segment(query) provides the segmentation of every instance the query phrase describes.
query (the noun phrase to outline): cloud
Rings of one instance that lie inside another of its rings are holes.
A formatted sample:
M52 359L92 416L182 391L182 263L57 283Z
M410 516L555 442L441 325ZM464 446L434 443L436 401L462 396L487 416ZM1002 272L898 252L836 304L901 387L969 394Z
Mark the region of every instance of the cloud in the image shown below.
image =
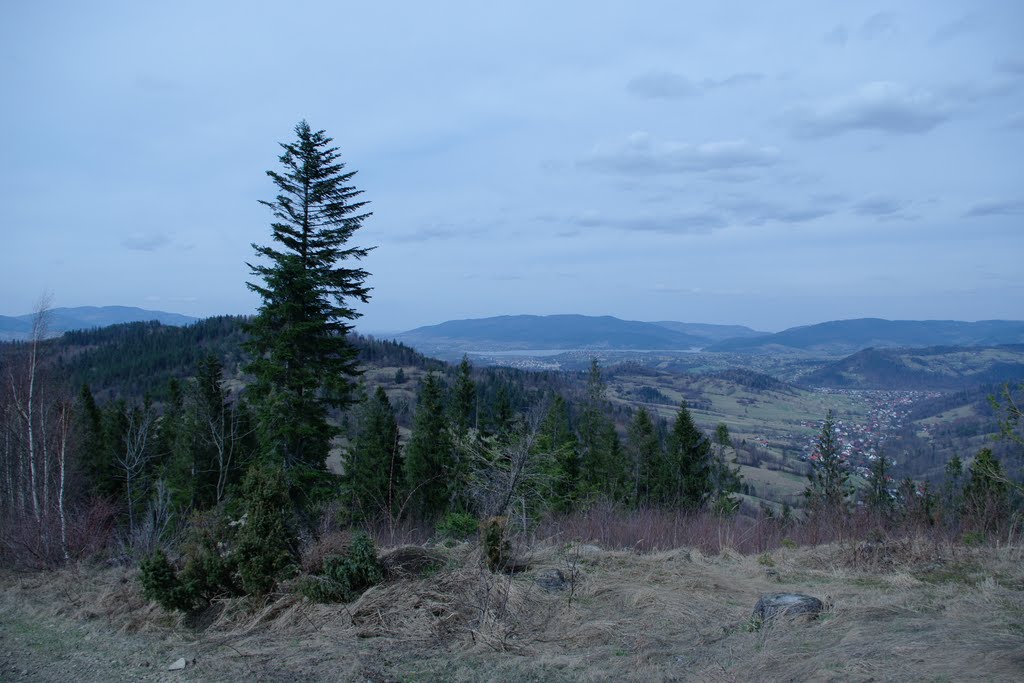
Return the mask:
M876 40L883 39L895 34L897 30L897 26L895 15L890 12L879 12L869 17L862 25L860 31L860 35L867 40Z
M449 225L437 225L420 228L412 232L392 235L389 241L396 243L413 243L451 240L480 234L484 231L480 228L462 229Z
M728 222L719 214L707 212L695 212L691 213L679 213L656 216L631 217L623 218L592 214L572 219L572 223L582 228L607 228L637 232L649 232L665 234L706 234L727 226Z
M755 145L744 140L721 141L696 144L657 140L644 132L637 132L629 136L624 144L610 146L598 145L590 157L582 161L581 165L608 172L637 175L693 173L766 167L779 163L780 151L773 147Z
M996 65L996 71L1019 77L1024 75L1024 59L1017 58L1015 59L1007 59L1000 62Z
M700 92L700 88L688 78L682 75L668 72L653 72L633 78L627 85L627 91L636 96L647 98L676 98L694 96Z
M154 251L169 244L171 240L166 234L153 231L137 231L124 236L121 240L120 244L125 248L138 251Z
M881 219L901 217L901 213L907 206L907 202L894 197L882 196L873 196L855 203L852 208L855 214L863 216L872 216Z
M945 42L960 36L975 32L984 26L985 22L984 16L979 12L975 11L964 16L952 22L940 26L933 34L931 40L934 43L938 43Z
M981 201L973 205L964 213L964 217L983 217L1013 215L1018 215L1024 213L1024 200L1020 199L993 199Z
M756 72L740 72L721 78L706 78L698 82L678 73L663 71L654 71L635 77L627 83L627 91L636 96L651 99L670 99L696 96L715 89L737 87L757 82L764 79L764 75Z
M739 72L721 79L703 79L702 84L705 88L710 89L736 87L761 81L765 78L764 74L753 72Z
M899 28L896 19L896 15L890 12L878 12L868 17L856 32L856 36L861 39L869 41L885 39L895 34ZM823 38L824 42L834 45L845 46L854 34L843 22L835 26L826 33Z
M835 203L829 199L819 198L807 204L798 205L781 203L748 196L732 196L715 202L716 208L731 213L735 220L751 225L761 225L768 222L776 222L792 224L808 222L835 213L836 207Z
M794 133L800 137L813 138L832 136L856 130L871 130L891 134L918 134L927 132L948 119L949 113L945 104L926 91L914 89L892 82L873 82L863 85L851 94L799 109L794 112Z
M836 45L845 46L849 39L849 31L844 24L838 24L827 33L826 33L823 40L827 43Z

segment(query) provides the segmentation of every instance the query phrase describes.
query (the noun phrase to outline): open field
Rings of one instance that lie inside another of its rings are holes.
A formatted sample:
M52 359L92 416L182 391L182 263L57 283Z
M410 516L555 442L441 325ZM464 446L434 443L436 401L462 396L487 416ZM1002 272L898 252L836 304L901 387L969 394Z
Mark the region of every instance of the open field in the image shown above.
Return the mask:
M523 550L532 568L513 577L486 572L474 547L464 545L443 551L446 564L427 576L408 576L371 589L350 605L317 605L286 591L256 606L240 601L218 604L192 626L141 599L134 570L78 567L57 572L2 576L0 599L0 679L44 681L434 681L966 681L1012 681L1024 678L1024 547L981 548L937 545L919 540L867 544L837 544L809 549L780 549L761 556L743 556L727 550L716 557L685 549L643 555L545 542ZM761 593L799 591L823 599L827 608L815 621L760 624L751 620L751 610ZM562 590L547 592L536 583L537 577L556 568L569 580ZM182 656L186 669L168 673L167 666Z

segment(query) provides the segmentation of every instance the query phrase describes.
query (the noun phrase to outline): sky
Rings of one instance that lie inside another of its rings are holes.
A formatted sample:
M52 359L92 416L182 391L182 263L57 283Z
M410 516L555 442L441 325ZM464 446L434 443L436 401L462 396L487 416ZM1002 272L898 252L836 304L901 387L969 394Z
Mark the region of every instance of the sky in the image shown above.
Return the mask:
M265 171L278 168L279 142L291 141L301 119L332 137L372 213L351 243L375 248L364 262L373 292L356 327L365 332L394 332L447 320L510 314L578 313L631 319L741 324L767 331L837 319L1024 319L1024 8L1017 0L846 2L430 2L99 2L11 2L0 13L0 232L0 315L27 314L46 291L56 306L127 305L199 316L254 313L260 300L247 289L253 246L270 242L270 214L258 202L277 194Z

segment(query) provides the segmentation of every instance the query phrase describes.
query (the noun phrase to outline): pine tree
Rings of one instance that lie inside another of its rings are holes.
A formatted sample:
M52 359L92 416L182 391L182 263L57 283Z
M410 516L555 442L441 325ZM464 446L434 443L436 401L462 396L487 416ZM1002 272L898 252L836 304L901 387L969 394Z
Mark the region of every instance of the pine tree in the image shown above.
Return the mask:
M344 455L344 467L343 482L353 513L366 518L382 514L390 516L398 511L398 488L401 481L403 461L399 445L399 431L394 411L387 395L382 387L378 387L375 393L365 399L360 412L358 428L350 447Z
M472 378L472 366L467 356L464 355L458 368L454 385L451 394L451 418L453 427L460 436L465 436L471 428L475 426L476 410L476 385Z
M965 515L985 531L994 531L1009 513L1009 490L1008 481L999 461L988 448L984 448L976 455L969 468L969 478L964 488L963 496Z
M840 443L837 436L833 412L829 409L817 441L817 457L812 463L812 468L808 476L809 484L804 493L808 503L813 509L835 511L845 508L847 498L854 492L848 482L849 476L845 461L842 456Z
M715 442L717 449L712 465L711 477L714 502L713 507L715 511L721 514L731 514L737 511L740 505L740 500L733 495L742 489L742 477L739 466L732 467L726 459L726 449L732 446L731 437L726 423L719 423L716 428L715 435Z
M701 508L713 493L711 451L711 443L704 433L696 426L684 400L681 404L669 441L669 446L664 469L659 482L660 499L670 506L693 510Z
M79 461L85 481L85 488L90 496L101 497L112 497L117 494L112 448L108 446L104 412L97 404L88 384L82 386L77 405L77 441L79 445Z
M297 541L287 512L288 490L283 473L279 466L253 465L244 478L242 496L244 515L238 534L235 556L242 587L247 594L259 596L268 593L278 581L289 576L295 565Z
M963 491L964 487L963 476L963 464L959 456L953 455L947 463L944 469L944 477L942 495L942 506L945 519L951 522L958 520L963 509Z
M549 455L550 470L549 474L552 480L552 507L559 511L567 512L575 510L580 498L580 465L578 440L572 428L568 406L564 398L556 394L540 427L534 451L541 455Z
M427 374L421 385L412 434L405 453L405 479L413 516L422 519L434 519L449 510L454 494L461 492L461 476L457 470L452 441L444 409L444 398L441 385L434 373Z
M868 490L866 496L866 503L869 509L884 516L890 514L893 509L893 498L889 491L889 469L887 459L884 453L879 453L878 458L871 463L870 470L871 475Z
M247 368L255 377L252 393L256 400L262 446L267 455L282 463L286 469L315 473L323 471L335 428L327 423L328 408L345 406L352 401L352 378L358 375L357 352L348 337L358 313L352 307L354 301L367 302L370 293L365 281L369 273L350 264L365 257L370 249L348 246L349 239L370 214L362 212L365 205L351 181L356 172L347 171L329 137L302 121L295 127L296 141L282 144L281 172L267 171L280 192L274 200L260 202L271 209L274 246L252 245L264 262L250 267L263 284L247 284L263 299L258 314L248 329L251 336L248 348L255 358Z
M627 432L628 453L632 469L631 475L632 483L631 499L634 505L644 506L652 504L652 496L657 484L656 480L658 472L662 465L663 453L654 422L646 408L641 407L636 412Z
M591 493L617 499L624 494L628 477L627 464L621 450L621 445L614 424L605 414L607 407L607 387L603 379L597 358L591 360L585 397L578 423L582 480L585 488Z

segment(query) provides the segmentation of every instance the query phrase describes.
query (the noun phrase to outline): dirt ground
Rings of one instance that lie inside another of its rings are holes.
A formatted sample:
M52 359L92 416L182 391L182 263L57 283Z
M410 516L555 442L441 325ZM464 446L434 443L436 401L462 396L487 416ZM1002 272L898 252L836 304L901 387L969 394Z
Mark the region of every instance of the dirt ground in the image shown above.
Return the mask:
M0 575L0 681L344 681L381 683L394 681L1020 681L1024 673L1024 548L935 547L919 541L783 550L757 557L726 553L711 558L688 550L639 555L584 546L544 545L524 550L531 568L514 576L494 575L482 568L478 553L470 546L443 550L446 565L424 576L409 576L374 588L350 605L317 605L285 589L262 603L224 602L191 619L167 614L141 597L134 569L79 567L54 572ZM817 619L759 624L750 613L760 594L797 591L821 598L827 607ZM567 581L557 590L548 591L536 581L557 569ZM179 657L187 661L184 670L167 671Z

